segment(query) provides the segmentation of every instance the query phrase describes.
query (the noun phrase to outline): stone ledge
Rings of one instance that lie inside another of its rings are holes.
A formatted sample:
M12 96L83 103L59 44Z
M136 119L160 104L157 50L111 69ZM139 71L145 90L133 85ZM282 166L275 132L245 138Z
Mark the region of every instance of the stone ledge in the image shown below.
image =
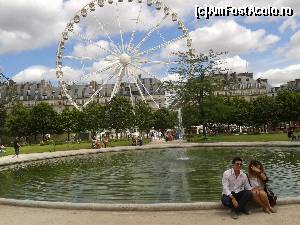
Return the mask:
M169 203L147 204L111 204L89 203L82 203L60 202L37 201L29 200L20 200L0 198L0 205L19 206L25 207L44 208L58 209L81 210L109 211L177 211L200 210L221 209L225 209L220 202L206 202L184 203ZM285 198L278 199L277 204L278 206L283 205L296 204L300 204L300 197L289 197Z

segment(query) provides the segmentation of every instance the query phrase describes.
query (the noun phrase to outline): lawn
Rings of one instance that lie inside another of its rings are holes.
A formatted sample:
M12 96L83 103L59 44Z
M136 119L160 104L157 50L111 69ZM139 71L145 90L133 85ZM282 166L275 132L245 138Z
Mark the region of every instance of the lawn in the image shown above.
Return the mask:
M208 136L206 139L202 136L197 136L189 138L188 139L189 142L253 142L258 141L262 142L273 141L288 141L288 138L286 133L278 133L274 134L250 134L230 135L224 135Z
M73 150L84 149L90 149L91 147L91 142L85 142L81 143L69 143L57 145L50 144L41 146L42 145L29 145L21 146L20 150L20 154L40 153L44 152L63 151ZM113 140L109 142L108 147L123 146L129 146L132 144L131 140L123 139L121 140ZM6 147L6 153L0 155L2 156L9 155L13 155L15 150L11 147ZM149 143L149 139L144 139L144 144L145 144Z

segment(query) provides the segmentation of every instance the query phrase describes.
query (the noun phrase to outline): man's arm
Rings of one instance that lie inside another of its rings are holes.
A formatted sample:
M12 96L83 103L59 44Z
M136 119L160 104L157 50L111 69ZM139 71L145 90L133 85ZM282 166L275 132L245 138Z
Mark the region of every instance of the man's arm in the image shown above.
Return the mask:
M223 174L222 182L223 188L223 194L224 192L227 196L231 196L231 192L229 188L229 179L228 174L227 176L225 171Z

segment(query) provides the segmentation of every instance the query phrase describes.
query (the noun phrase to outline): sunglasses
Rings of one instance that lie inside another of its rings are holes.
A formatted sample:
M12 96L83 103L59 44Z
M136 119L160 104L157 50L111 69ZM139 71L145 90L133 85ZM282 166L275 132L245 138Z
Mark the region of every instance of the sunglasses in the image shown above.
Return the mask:
M240 166L242 166L242 163L235 163L235 165Z

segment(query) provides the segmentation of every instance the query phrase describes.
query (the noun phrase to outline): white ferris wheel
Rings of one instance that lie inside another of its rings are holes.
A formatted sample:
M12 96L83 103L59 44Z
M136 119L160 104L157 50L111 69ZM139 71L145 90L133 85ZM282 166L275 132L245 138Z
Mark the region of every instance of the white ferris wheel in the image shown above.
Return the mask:
M148 78L160 80L166 76L170 68L174 63L172 52L179 50L179 46L185 51L192 51L192 40L184 23L174 11L159 0L94 0L89 3L79 10L67 24L62 34L58 47L56 57L56 76L68 101L78 109L82 109L95 99L104 98L109 101L121 91L125 84L125 93L134 105L135 99L151 102L159 109L159 105L153 96L159 88L153 88L144 81ZM78 95L89 96L84 100L78 100Z

